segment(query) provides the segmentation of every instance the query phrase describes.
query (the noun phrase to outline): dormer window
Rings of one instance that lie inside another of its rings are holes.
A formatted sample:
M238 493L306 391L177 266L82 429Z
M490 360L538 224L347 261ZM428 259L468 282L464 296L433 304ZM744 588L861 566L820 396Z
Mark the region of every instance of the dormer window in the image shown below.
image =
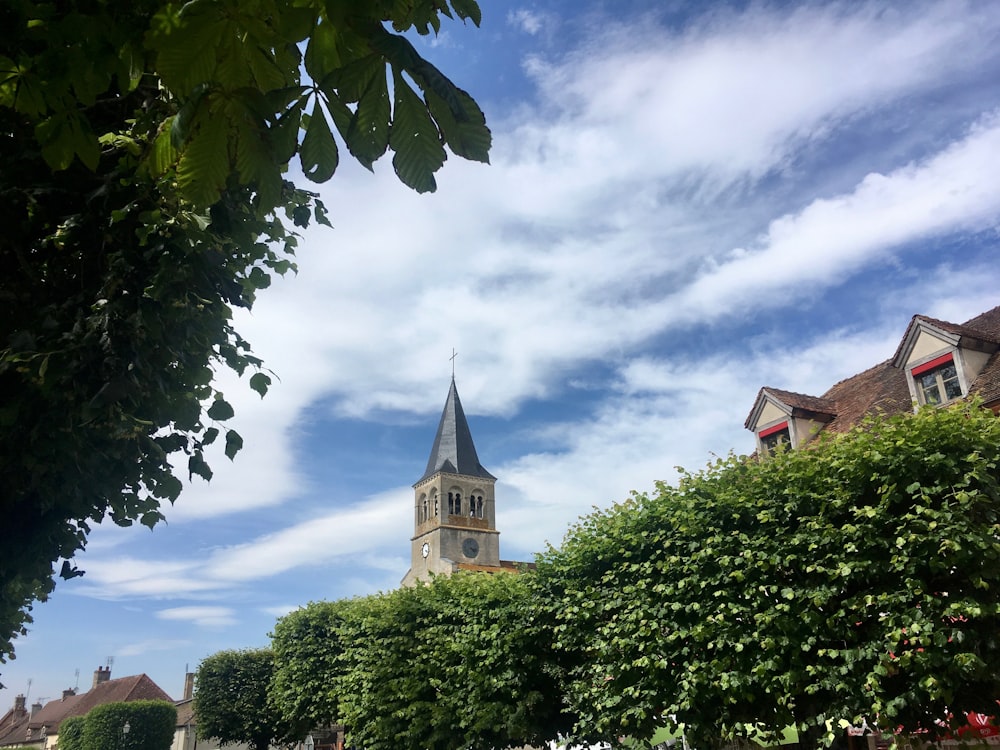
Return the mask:
M762 452L770 453L777 449L781 444L790 445L791 441L789 426L787 421L786 421L762 430L758 434Z
M962 387L952 353L949 353L913 368L911 372L918 394L918 398L921 404L930 405L936 405L949 402L962 396Z

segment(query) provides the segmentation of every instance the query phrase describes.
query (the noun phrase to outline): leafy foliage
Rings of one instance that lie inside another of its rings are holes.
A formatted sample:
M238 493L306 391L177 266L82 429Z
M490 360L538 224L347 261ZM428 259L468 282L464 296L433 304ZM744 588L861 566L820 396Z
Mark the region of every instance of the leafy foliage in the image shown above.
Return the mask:
M84 750L83 739L83 735L86 719L84 716L73 716L62 721L59 726L58 739L58 746L64 750Z
M696 746L715 746L722 738L745 737L767 743L795 725L803 746L823 744L841 719L904 730L938 732L942 722L971 711L995 714L1000 677L1000 422L976 403L868 421L850 434L820 441L808 450L778 452L764 460L730 457L679 481L582 519L560 546L539 557L537 572L517 576L458 574L412 588L362 599L312 604L279 620L272 638L277 662L271 697L290 722L304 727L344 723L351 744L371 750L453 750L540 744L555 737L586 744L649 739L659 727L682 725Z
M257 750L266 750L271 745L300 736L289 723L285 722L269 701L268 694L274 671L274 654L268 649L233 651L219 652L203 660L197 670L195 682L195 713L199 738L217 740L221 743L244 743Z
M974 404L869 422L849 435L821 442L814 449L780 453L760 462L730 457L697 474L685 475L677 488L659 485L655 496L636 495L628 502L586 518L570 532L561 549L550 549L540 562L539 577L567 680L567 700L580 715L578 733L646 737L659 725L682 721L696 742L709 743L723 736L765 736L793 724L818 741L828 720L866 718L871 726L935 731L936 723L961 710L994 713L1000 689L1000 421Z
M176 723L176 709L171 702L150 700L103 704L92 709L84 716L81 750L169 750L173 742ZM60 729L59 744L63 747L63 735Z
M285 171L296 156L304 176L317 183L329 179L338 167L340 146L368 168L387 150L395 151L395 170L404 183L420 191L433 190L446 146L461 157L487 161L490 137L481 112L472 99L417 53L401 31L437 32L442 16L479 22L475 0L356 3L350 0L203 0L187 3L159 0L13 0L0 4L0 216L5 228L0 245L0 379L0 511L5 519L0 531L0 660L13 655L12 637L24 632L32 604L54 588L53 565L83 548L91 525L109 516L115 523L153 526L162 518L161 503L175 501L182 487L174 465L185 465L189 476L212 477L204 449L224 433L226 455L232 460L244 442L226 423L234 411L211 382L220 365L250 376L250 387L263 396L271 380L230 322L232 307L249 307L273 275L294 269L295 228L328 221L321 201L285 180ZM63 577L82 574L66 562Z
M458 574L392 593L343 602L313 604L280 620L275 630L274 643L278 663L274 700L313 725L344 723L350 744L375 750L397 748L416 750L455 750L477 747L537 746L571 724L562 713L558 686L548 668L547 640L533 620L532 592L527 576Z
M271 636L275 660L275 670L270 692L271 700L287 722L306 730L312 727L332 726L341 723L342 676L345 670L346 650L353 646L344 636L349 630L346 621L364 606L361 600L340 600L333 602L315 602L287 614L278 621ZM364 644L352 644L358 649Z

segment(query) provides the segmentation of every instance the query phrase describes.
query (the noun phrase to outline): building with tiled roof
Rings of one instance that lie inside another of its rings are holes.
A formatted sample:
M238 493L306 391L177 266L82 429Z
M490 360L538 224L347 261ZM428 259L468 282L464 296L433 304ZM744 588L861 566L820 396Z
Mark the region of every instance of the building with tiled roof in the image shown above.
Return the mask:
M21 747L48 750L56 746L60 724L67 718L84 715L96 706L112 703L142 700L162 700L173 702L171 697L145 674L110 680L110 667L95 670L93 685L89 691L79 694L72 689L64 691L62 697L42 705L37 703L26 710L24 696L17 696L14 707L0 722L0 747Z
M971 397L979 397L985 406L1000 414L1000 307L996 307L962 323L954 323L920 315L913 316L894 354L891 358L836 384L819 397L768 387L761 388L744 425L756 435L758 452L766 452L782 442L798 448L821 432L846 432L870 414L892 415L928 405L940 405Z

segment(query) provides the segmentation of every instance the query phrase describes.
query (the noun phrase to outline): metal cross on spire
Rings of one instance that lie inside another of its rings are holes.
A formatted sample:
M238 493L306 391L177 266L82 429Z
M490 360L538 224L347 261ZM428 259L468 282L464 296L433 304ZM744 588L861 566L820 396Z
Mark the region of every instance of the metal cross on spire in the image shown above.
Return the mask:
M452 355L450 358L452 366L452 375L453 381L455 376L455 360L457 356L457 353L453 347L452 351Z

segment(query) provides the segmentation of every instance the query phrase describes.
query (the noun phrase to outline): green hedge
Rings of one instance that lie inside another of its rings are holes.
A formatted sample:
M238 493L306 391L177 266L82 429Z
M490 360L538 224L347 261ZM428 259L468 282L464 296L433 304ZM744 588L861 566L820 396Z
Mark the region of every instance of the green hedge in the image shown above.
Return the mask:
M176 708L172 703L165 701L135 701L124 703L111 703L96 707L86 714L80 744L71 747L64 745L61 728L59 743L61 750L170 750L174 736L176 725Z
M83 750L83 733L86 721L86 716L75 716L62 721L59 727L58 740L58 745L61 750Z

